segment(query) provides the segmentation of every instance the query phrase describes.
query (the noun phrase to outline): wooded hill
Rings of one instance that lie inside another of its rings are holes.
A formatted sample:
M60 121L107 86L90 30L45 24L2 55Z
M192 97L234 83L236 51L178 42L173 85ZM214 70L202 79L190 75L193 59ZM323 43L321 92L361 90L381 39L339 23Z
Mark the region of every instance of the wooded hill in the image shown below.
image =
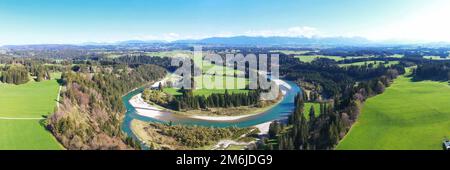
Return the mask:
M122 102L122 96L133 89L162 78L166 75L165 69L154 65L142 65L135 68L102 66L94 62L93 63L85 64L80 67L74 67L62 73L62 83L64 87L61 93L61 103L57 112L48 118L47 127L67 149L124 149L138 148L141 146L122 133L121 126L122 120L126 111Z
M323 101L320 108L321 112L317 118L311 115L309 121L305 117L304 102L310 98L301 93L295 98L296 108L286 125L275 121L271 126L269 138L272 140L263 140L264 142L260 147L267 149L272 149L291 150L298 149L302 150L311 149L333 149L339 141L348 131L357 118L360 112L361 106L367 98L384 92L384 91L398 75L406 73L404 67L400 65L390 67L368 68L365 66L358 66L347 68L341 68L319 62L303 63L296 61L291 61L283 71L291 80L298 81L306 81L320 86L323 90L320 94L325 96L327 100ZM275 143L269 142L275 140Z

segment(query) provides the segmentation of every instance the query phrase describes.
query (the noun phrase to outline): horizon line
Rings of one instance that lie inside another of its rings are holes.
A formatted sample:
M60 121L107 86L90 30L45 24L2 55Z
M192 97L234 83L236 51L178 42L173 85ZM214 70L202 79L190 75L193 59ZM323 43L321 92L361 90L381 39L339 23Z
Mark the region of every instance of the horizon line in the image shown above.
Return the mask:
M207 39L216 38L234 38L238 37L259 38L287 38L320 39L334 38L351 39L363 39L369 43L353 43L363 45L372 44L399 45L406 45L429 44L449 44L450 46L450 41L444 40L435 41L425 40L408 40L396 39L374 40L366 37L360 36L331 36L315 35L310 37L304 36L289 36L271 35L267 36L261 35L246 35L242 35L220 36L208 36L197 38L183 38L170 40L158 39L145 39L133 38L121 40L111 41L95 41L73 42L54 42L32 43L14 43L10 44L6 43L0 43L0 47L11 46L21 46L44 45L62 45L85 46L89 46L116 45L120 45L120 43L125 43L128 41L141 41L147 44L156 44L160 43L163 44L167 44L176 43L176 41L199 41ZM182 44L190 44L188 43L179 43Z

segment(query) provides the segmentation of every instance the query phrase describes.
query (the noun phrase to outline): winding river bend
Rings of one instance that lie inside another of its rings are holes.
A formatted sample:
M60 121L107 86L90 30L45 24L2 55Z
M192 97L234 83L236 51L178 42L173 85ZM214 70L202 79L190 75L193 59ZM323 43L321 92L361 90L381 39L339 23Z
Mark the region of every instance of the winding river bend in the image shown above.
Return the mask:
M175 116L170 119L174 124L194 125L216 127L226 127L230 126L243 127L248 127L275 120L279 120L287 118L291 114L294 109L294 101L295 97L300 90L296 83L289 81L284 81L291 87L281 86L280 89L286 92L282 100L275 106L268 110L263 113L258 114L246 117L241 119L229 121L220 121L204 120L196 119L184 116ZM130 100L135 96L143 92L144 88L139 88L129 93L122 98L125 106L127 110L123 124L122 129L127 135L137 139L135 135L131 129L131 122L135 119L143 121L152 122L168 122L156 119L139 115L136 109L131 105Z

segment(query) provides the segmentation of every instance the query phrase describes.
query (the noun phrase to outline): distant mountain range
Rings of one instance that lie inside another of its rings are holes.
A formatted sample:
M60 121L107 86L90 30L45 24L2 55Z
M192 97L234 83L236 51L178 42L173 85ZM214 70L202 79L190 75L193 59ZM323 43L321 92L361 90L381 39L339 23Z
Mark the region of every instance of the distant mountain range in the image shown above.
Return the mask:
M174 43L199 44L227 45L262 45L266 46L275 45L349 45L368 44L373 43L366 39L358 37L354 37L350 38L342 37L317 38L295 37L261 37L239 36L234 37L215 37L198 40L183 40L175 41Z
M263 37L241 36L237 36L233 37L214 37L202 39L194 40L193 39L187 40L168 41L158 40L152 40L148 41L142 40L132 40L124 41L113 43L97 43L93 42L89 43L84 43L81 45L133 45L156 44L193 44L216 45L237 45L242 46L246 45L255 46L266 46L289 45L358 45L369 44L374 43L364 38L358 37L353 37L349 38L345 37L333 37L321 38L317 37L313 38L299 37Z
M419 44L417 43L410 43L390 41L380 42L376 42L360 37L314 37L310 38L304 37L268 37L240 36L235 36L233 37L214 37L202 39L194 40L184 40L170 41L172 42L161 40L133 40L123 41L112 43L91 42L79 44L74 46L107 46L113 45L126 46L140 46L164 44L174 44L197 45L195 44L204 45L212 45L235 46L297 46L295 45L304 46L344 46L387 45L404 45ZM38 46L73 46L69 44L51 45L40 44L36 45L19 45L21 48L29 46L35 47ZM435 46L442 45L448 46L449 43L424 43L422 44ZM7 47L19 47L17 46L4 46Z

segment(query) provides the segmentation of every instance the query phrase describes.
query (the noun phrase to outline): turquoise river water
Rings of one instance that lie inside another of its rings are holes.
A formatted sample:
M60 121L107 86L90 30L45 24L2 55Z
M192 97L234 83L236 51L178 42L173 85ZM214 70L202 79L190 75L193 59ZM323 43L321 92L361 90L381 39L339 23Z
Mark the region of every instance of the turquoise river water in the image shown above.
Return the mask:
M227 127L231 126L242 127L248 127L275 120L281 120L287 118L291 114L294 109L294 100L296 95L300 92L300 88L295 83L290 81L285 81L292 87L289 89L283 86L281 88L287 91L282 100L277 105L266 111L262 113L237 120L231 121L212 121L195 119L182 116L179 116L171 120L173 124L193 125L215 127ZM143 121L152 122L160 122L167 123L167 122L148 117L142 116L137 114L136 109L130 104L129 100L136 95L143 92L144 88L139 88L129 93L122 98L125 106L127 110L124 121L122 125L122 129L127 135L137 139L135 135L131 129L131 121L135 119Z

